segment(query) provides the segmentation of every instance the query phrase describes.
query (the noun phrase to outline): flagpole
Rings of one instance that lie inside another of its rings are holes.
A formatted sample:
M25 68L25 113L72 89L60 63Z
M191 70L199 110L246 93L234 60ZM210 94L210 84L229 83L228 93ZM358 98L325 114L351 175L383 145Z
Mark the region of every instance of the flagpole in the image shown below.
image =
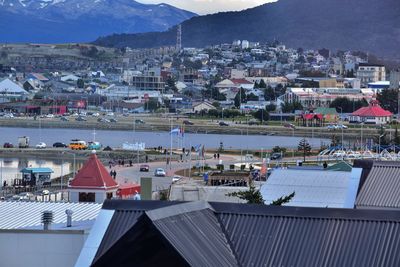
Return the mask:
M169 165L170 169L171 171L172 159L172 121L170 117L170 126L171 130L170 135L170 162L169 160L170 166Z

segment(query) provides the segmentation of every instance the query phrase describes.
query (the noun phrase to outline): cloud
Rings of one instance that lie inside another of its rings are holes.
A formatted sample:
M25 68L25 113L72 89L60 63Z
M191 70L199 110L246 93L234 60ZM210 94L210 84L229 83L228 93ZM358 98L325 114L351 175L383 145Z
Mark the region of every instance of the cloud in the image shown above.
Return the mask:
M156 4L163 2L177 7L197 13L202 15L224 11L236 11L250 8L264 4L269 2L273 2L277 0L138 0L138 2Z

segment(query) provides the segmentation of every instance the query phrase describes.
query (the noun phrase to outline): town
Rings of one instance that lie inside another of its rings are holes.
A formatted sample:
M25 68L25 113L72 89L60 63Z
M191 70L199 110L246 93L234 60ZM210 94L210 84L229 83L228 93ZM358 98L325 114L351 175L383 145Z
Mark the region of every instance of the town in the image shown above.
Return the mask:
M333 51L324 48L316 49L290 48L277 40L267 43L242 40L200 48L183 47L178 26L176 46L141 49L125 48L108 48L86 44L1 44L0 49L0 198L0 245L3 249L0 253L4 266L53 266L55 261L60 266L153 266L165 263L169 266L321 266L398 266L399 218L400 136L398 132L400 108L400 69L398 64L361 51ZM315 248L300 252L304 247ZM37 246L38 239L44 246Z

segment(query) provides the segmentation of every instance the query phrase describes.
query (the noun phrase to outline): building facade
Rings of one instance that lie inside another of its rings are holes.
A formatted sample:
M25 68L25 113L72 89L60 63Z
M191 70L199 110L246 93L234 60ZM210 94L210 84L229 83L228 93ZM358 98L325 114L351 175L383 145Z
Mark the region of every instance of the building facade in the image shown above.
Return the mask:
M361 84L364 85L368 84L368 83L380 81L385 81L386 79L386 71L385 66L381 65L377 65L361 63L360 64L357 71L357 78L361 79Z

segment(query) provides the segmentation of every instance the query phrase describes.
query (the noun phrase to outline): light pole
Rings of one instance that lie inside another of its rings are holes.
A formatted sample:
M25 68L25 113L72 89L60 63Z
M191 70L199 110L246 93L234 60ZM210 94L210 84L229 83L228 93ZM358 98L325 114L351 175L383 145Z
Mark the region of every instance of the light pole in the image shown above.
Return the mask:
M379 136L379 145L378 149L379 157L380 159L381 147L381 138L384 137L385 134L383 134Z

